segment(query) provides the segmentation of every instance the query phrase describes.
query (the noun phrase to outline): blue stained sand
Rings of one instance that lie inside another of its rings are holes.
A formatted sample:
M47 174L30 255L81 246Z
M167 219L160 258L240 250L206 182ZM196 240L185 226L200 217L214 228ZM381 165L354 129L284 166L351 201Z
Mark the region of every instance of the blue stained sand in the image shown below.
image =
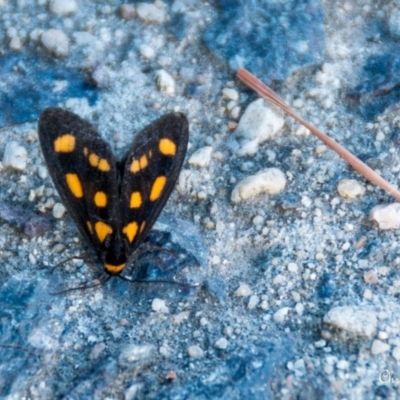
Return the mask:
M44 108L51 106L55 106L69 98L87 98L90 104L94 104L97 99L97 90L85 80L83 74L75 70L67 68L58 61L38 57L32 54L16 54L12 53L0 56L0 127L12 124L19 124L36 120ZM62 81L67 83L55 92L55 86Z

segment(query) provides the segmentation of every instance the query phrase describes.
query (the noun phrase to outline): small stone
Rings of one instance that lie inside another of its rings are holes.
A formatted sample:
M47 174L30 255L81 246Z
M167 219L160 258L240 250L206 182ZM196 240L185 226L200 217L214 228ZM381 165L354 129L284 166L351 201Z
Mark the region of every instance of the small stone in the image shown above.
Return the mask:
M258 145L275 136L284 125L284 119L274 110L265 104L264 99L258 99L250 104L246 109L241 118L235 133L237 136L242 138L241 148L239 149L238 154L240 156L254 155L258 150Z
M166 16L165 14L165 10L161 2L155 2L154 4L144 3L138 3L136 10L138 17L143 21L149 23L156 23L160 24L164 22Z
M368 338L372 337L376 333L377 319L375 312L366 308L354 306L339 306L331 309L324 317L324 322L338 329L341 329L357 336L360 336Z
M124 400L134 400L138 398L141 390L142 390L143 386L143 384L141 383L135 383L127 388L124 392Z
M249 300L247 307L250 310L252 310L256 308L259 303L260 300L258 296L256 295L252 295Z
M248 177L239 182L232 191L231 197L231 201L235 203L252 198L262 193L275 194L282 192L286 185L286 176L282 171L276 168L269 168L262 170L254 175Z
M202 168L206 167L210 164L213 148L210 146L206 146L199 149L193 153L190 157L188 161L189 164Z
M105 349L106 347L107 346L103 343L99 343L94 346L89 355L89 359L92 360L96 360Z
M253 225L257 226L261 226L264 222L264 217L260 215L258 215L254 217L252 221Z
M225 350L228 347L229 343L227 339L222 337L215 342L214 347L221 350Z
M155 52L153 48L146 44L142 44L139 48L139 51L142 57L148 60L150 60L154 58L155 54Z
M188 347L188 352L189 356L193 358L198 359L202 358L204 356L204 352L199 345L193 345Z
M153 311L160 313L165 313L165 314L169 313L169 309L166 304L164 300L156 298L154 299L153 299L151 307Z
M288 307L283 307L274 313L273 318L275 322L279 323L283 323L285 320L290 310L290 308Z
M375 138L376 140L376 141L380 142L378 141L383 141L385 139L385 135L382 131L378 131Z
M289 263L288 266L288 271L293 273L297 273L299 269L297 264L295 263Z
M122 4L119 8L119 13L122 19L126 20L127 21L134 19L136 15L136 11L135 7L131 4Z
M171 75L169 74L164 70L158 70L156 73L156 81L159 91L160 91L166 94L171 95L175 94L175 81Z
M235 89L229 88L224 88L222 91L222 96L223 98L228 100L235 101L235 102L239 100L239 94Z
M20 37L18 36L16 36L12 38L9 43L9 48L14 51L20 51L22 48L22 41Z
M373 299L372 298L373 295L371 290L369 289L365 289L363 293L363 298L367 300Z
M172 322L177 325L178 325L189 318L190 312L188 311L184 311L180 313L173 316L172 318Z
M379 280L378 275L375 270L371 270L364 272L364 279L365 283L370 284L375 284L379 283Z
M2 163L4 167L10 167L21 171L25 169L27 165L28 153L26 149L22 146L20 146L16 141L12 141L6 143L4 151Z
M125 346L119 356L118 361L119 365L123 367L130 367L134 364L143 364L149 362L153 358L153 354L155 350L155 346L146 344L138 345L131 344L126 346Z
M341 197L352 199L362 196L365 192L366 190L365 188L362 184L355 180L349 179L344 179L339 182L337 189Z
M337 362L336 367L337 368L341 370L347 370L349 367L349 362L346 360L341 360Z
M63 204L61 203L56 203L54 206L52 211L53 215L54 218L59 219L63 217L66 211L66 210Z
M59 342L55 339L51 337L46 333L37 328L29 335L28 339L28 343L33 347L37 349L54 352L55 351L59 349Z
M235 296L238 297L247 297L251 295L252 293L252 291L249 285L245 284L240 284L238 288L234 293Z
M395 346L392 352L393 359L394 358L398 361L400 361L400 346Z
M65 33L59 30L54 29L50 29L42 33L41 40L42 45L45 47L48 52L58 57L62 58L67 56L69 52L69 40Z
M371 353L374 355L376 355L384 353L390 350L390 345L380 340L377 339L373 341L371 348Z
M63 16L75 13L78 9L78 5L76 1L74 0L51 0L49 6L49 8L50 12L56 15Z
M283 275L279 274L273 278L272 283L275 287L275 285L279 285L285 283L286 279L287 278Z
M314 346L317 348L322 348L326 346L326 341L323 339L320 340L314 343Z
M370 215L370 219L375 221L378 223L379 229L385 230L392 229L400 229L400 203L393 203L388 205L380 205L376 206L371 210Z
M48 176L48 172L47 168L43 166L39 166L38 169L38 174L41 179L46 179Z

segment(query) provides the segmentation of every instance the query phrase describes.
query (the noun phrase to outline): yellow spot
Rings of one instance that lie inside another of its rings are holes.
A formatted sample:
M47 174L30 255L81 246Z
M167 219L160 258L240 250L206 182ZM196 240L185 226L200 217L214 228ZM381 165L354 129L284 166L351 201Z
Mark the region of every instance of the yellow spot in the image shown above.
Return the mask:
M139 164L140 162L140 168L143 169L147 167L148 163L148 161L146 155L143 155L140 159Z
M81 183L79 178L77 174L71 173L69 173L65 175L67 185L72 193L76 198L82 198L83 196L83 191Z
M58 137L54 142L54 148L55 152L68 153L73 152L75 148L75 137L69 133Z
M176 153L176 146L174 142L169 139L165 138L164 138L160 140L159 145L159 149L161 153L167 156L174 156Z
M126 264L124 263L119 265L104 264L104 266L107 271L111 273L117 273L121 271L125 266Z
M131 195L130 204L130 208L140 208L140 207L142 203L142 198L140 192L133 192Z
M142 233L145 227L146 223L144 220L141 224L139 232Z
M157 200L161 194L162 191L166 183L167 179L165 176L160 176L156 178L152 186L150 196L150 200L153 201Z
M130 172L135 173L139 171L140 169L140 165L138 160L133 160L130 168Z
M98 169L101 171L106 172L111 170L110 166L107 160L105 159L100 159L99 163L98 164Z
M101 221L95 223L95 230L98 238L101 243L103 243L107 236L107 235L111 234L113 230L112 227L105 223Z
M123 232L127 237L131 244L136 235L138 230L138 225L136 222L132 222L128 224L123 228Z
M89 156L89 162L91 166L96 167L97 167L99 163L99 159L98 155L94 154L96 153L91 153Z
M107 203L107 196L104 192L100 191L99 191L95 193L94 200L96 206L99 207L106 207Z
M87 226L90 233L93 234L93 229L92 225L90 221L87 221Z
M86 158L88 154L88 150L87 147L84 147L83 152L83 153Z

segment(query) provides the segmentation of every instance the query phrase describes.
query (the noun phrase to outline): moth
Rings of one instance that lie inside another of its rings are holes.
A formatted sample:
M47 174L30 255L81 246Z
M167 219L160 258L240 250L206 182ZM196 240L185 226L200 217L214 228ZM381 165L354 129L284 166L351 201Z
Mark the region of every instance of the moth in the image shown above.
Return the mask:
M120 274L130 262L135 251L143 241L155 222L172 192L180 172L186 154L189 132L188 121L184 114L176 112L165 115L149 125L136 135L132 143L121 160L117 161L108 143L104 141L90 123L71 112L58 108L47 108L41 114L38 125L38 133L43 156L54 184L64 204L82 235L97 254L104 267L106 277Z

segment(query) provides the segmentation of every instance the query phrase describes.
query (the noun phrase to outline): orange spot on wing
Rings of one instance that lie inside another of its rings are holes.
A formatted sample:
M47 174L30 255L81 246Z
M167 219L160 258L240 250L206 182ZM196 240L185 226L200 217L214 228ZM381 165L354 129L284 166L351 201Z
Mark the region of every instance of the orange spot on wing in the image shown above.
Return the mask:
M107 236L113 232L113 230L111 226L101 221L95 223L95 230L98 238L101 243L103 243Z
M176 153L176 144L171 140L167 138L162 138L159 142L159 149L162 154L168 156L174 156Z
M83 191L81 183L79 178L77 174L73 173L67 173L65 176L67 185L73 195L77 198L82 198L83 196Z
M143 169L147 167L148 165L148 160L146 155L144 155L140 158L139 162L140 164L140 169Z
M97 193L96 191L94 198L94 202L97 207L106 207L107 203L107 196L104 192L100 191L98 191Z
M89 162L92 167L97 167L99 162L99 156L97 154L93 153L91 153L88 158Z
M55 152L65 153L69 153L74 151L75 149L75 137L71 134L68 133L58 137L54 142L54 148Z
M140 165L138 160L133 160L131 164L130 171L130 172L134 173L137 173L140 169Z
M150 200L153 201L157 200L160 196L164 188L167 181L167 178L164 176L160 176L156 178L152 186L150 194Z
M122 231L127 237L130 243L133 241L137 233L138 229L138 224L135 222L131 222L124 227Z
M98 166L98 169L103 172L111 171L109 170L111 169L110 165L106 159L100 159Z
M142 203L142 198L140 192L132 192L130 200L130 208L140 208Z

